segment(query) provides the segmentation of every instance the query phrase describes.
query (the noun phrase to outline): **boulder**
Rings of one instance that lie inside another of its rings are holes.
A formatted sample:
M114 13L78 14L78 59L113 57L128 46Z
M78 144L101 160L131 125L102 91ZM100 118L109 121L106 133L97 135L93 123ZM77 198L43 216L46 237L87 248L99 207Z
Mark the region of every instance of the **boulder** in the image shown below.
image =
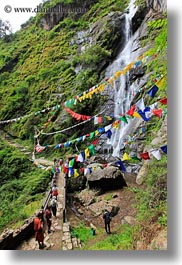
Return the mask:
M147 176L148 172L148 167L149 161L147 160L145 160L142 167L141 168L136 178L136 182L138 185L142 185L144 181L144 180Z
M108 166L104 169L98 168L91 173L86 176L88 183L90 189L102 189L103 191L110 190L120 189L126 186L128 186L127 185L123 177L123 173L116 167L112 166Z

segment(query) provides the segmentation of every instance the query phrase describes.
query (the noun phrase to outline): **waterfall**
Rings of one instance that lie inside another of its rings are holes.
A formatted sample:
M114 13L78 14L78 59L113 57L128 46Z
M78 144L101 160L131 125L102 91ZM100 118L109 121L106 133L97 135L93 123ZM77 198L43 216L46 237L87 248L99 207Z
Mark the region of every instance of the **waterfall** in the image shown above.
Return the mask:
M131 21L137 9L134 4L135 0L131 0L125 15L125 43L124 48L119 54L112 64L107 67L106 72L106 77L113 76L116 71L121 70L131 62L133 61L131 55L132 53L133 37L131 33ZM120 115L125 114L130 108L130 104L132 99L131 96L134 84L129 85L129 75L127 72L126 75L121 75L114 83L114 118L120 117ZM123 142L126 138L127 134L132 133L133 118L132 120L128 120L128 124L121 121L118 129L113 129L111 138L108 142L113 148L113 156L120 157L120 150L124 147Z

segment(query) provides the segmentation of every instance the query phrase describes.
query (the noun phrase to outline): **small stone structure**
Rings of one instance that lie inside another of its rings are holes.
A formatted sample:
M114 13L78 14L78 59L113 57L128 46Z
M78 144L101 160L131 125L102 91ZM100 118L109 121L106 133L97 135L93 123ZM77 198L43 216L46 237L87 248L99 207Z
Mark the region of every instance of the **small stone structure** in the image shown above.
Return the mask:
M71 223L67 222L63 224L63 235L62 240L63 250L72 250L76 248L80 248L82 247L81 244L80 239L75 238L77 237L72 237L71 235L70 228L70 224Z

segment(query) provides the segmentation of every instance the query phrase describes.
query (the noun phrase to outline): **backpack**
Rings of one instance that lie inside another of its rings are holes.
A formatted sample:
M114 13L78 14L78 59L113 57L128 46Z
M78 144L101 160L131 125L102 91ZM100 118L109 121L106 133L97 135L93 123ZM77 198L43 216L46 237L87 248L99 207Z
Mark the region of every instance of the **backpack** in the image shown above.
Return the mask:
M104 214L104 218L107 223L111 221L112 218L111 217L109 212L107 212Z
M51 201L51 207L56 207L56 201L57 200L53 199Z

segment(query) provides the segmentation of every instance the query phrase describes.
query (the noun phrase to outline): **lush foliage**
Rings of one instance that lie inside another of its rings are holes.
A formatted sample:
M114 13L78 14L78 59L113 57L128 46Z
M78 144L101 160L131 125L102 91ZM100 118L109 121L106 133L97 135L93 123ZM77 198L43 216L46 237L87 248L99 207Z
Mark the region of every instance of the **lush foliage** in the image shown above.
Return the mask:
M41 207L46 190L50 181L51 174L46 171L41 171L31 164L33 163L28 160L26 156L16 149L9 147L4 144L1 144L0 148L0 161L1 165L0 170L0 182L1 186L0 189L0 199L1 203L0 208L0 231L2 231L5 226L12 227L22 224L24 220L32 215L37 209Z

